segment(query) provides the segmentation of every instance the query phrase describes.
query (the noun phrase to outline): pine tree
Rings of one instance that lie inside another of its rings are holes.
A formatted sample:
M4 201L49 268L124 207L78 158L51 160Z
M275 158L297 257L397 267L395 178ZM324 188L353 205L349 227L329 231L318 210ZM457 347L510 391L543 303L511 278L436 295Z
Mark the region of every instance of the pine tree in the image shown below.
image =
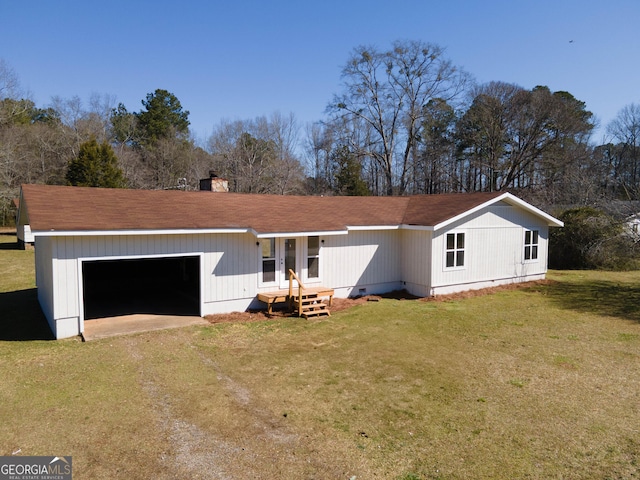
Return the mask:
M190 123L188 119L189 111L183 110L180 102L175 95L163 89L158 89L153 93L147 94L146 100L141 101L146 110L143 110L137 114L138 124L144 143L151 144L161 139L173 137L186 138L189 132L188 128Z
M336 193L341 195L360 196L366 196L371 194L366 183L361 177L362 167L360 163L347 146L342 146L337 149L333 155L336 169L335 178Z
M79 152L77 157L69 162L66 178L69 185L76 186L118 188L122 188L126 185L123 173L118 164L117 158L111 146L105 142L99 145L94 137L91 140L84 143L80 146Z

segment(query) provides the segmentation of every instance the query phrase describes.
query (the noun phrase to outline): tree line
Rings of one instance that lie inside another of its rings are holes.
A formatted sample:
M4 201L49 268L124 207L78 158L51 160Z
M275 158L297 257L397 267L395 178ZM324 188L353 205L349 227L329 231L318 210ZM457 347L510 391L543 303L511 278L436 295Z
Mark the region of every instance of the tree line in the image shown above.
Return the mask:
M0 60L0 224L12 222L11 203L23 182L156 189L195 189L210 170L229 180L231 192L326 195L397 195L509 190L540 207L596 205L613 200L640 200L640 105L629 104L606 128L610 142L598 146L591 142L596 120L585 104L566 91L553 91L542 85L529 90L503 81L476 84L470 74L452 63L439 46L419 41L399 41L384 49L362 45L353 50L342 68L342 88L328 103L324 118L302 129L294 115L273 114L252 119L220 122L206 140L196 139L190 135L189 113L171 92L159 88L145 96L138 111L131 111L112 96L94 94L86 101L54 97L48 105L38 106L21 90L19 80L8 64Z

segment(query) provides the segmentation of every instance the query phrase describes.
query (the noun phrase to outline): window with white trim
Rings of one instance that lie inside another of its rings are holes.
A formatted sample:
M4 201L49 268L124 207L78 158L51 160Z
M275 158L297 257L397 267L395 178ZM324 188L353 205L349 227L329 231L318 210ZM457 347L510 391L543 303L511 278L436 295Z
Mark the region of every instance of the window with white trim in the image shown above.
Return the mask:
M539 230L525 230L524 245L524 261L534 261L538 259Z
M307 279L315 279L319 278L319 264L320 242L319 236L309 236L307 240Z
M465 254L465 232L453 232L446 234L445 255L445 268L459 268L464 266Z
M264 238L260 239L262 270L262 283L272 283L276 281L276 245L275 238Z

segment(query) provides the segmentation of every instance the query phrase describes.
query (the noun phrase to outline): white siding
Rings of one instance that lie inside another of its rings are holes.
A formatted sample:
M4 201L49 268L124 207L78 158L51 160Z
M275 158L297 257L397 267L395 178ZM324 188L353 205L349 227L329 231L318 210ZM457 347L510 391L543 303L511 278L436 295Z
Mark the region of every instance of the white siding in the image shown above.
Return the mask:
M547 254L548 226L537 217L515 207L495 205L482 210L460 222L434 234L433 241L432 276L431 294L444 293L520 281L526 281L544 276L547 269ZM465 256L464 269L446 269L444 265L446 234L452 231L465 232ZM536 262L524 262L524 233L526 229L534 229L539 231L539 256Z
M205 271L205 303L244 299L251 301L257 293L257 282L258 250L255 237L249 234L230 234L226 235L211 235L206 237Z
M407 291L413 295L420 296L430 296L431 274L431 254L432 232L423 230L403 230L402 235L401 247L402 249L402 263L404 287Z
M34 236L30 229L30 225L22 225L18 224L16 227L17 233L17 239L24 243L29 243L33 244L35 240L34 241Z
M54 285L55 298L54 307L54 315L56 319L79 316L79 298L78 281L79 283L78 266L76 252L79 252L82 247L82 239L79 237L65 237L61 238L55 238L53 246L54 250L53 255Z
M328 236L323 237L324 243L321 248L321 254L320 258L322 275L322 284L336 290L336 296L353 296L361 294L382 293L397 289L402 288L402 264L399 243L401 236L401 230L383 230L381 231L352 231L345 235Z
M22 191L21 196L19 203L20 207L18 209L16 222L17 238L20 244L29 243L33 244L35 241L34 235L31 231L29 223L29 217L28 213L26 209L26 203L22 197Z
M56 332L53 308L54 304L53 272L52 259L52 245L53 239L49 237L38 237L36 241L35 258L36 281L38 298L42 310L55 336Z
M39 237L36 253L38 275L37 280L40 303L56 336L56 322L63 322L67 331L70 324L79 326L68 336L77 335L82 331L81 266L83 260L141 258L154 256L201 255L201 315L229 311L229 304L235 309L246 309L255 298L257 283L256 267L258 260L254 237L249 234L225 234L211 235L199 234L195 235L150 235Z

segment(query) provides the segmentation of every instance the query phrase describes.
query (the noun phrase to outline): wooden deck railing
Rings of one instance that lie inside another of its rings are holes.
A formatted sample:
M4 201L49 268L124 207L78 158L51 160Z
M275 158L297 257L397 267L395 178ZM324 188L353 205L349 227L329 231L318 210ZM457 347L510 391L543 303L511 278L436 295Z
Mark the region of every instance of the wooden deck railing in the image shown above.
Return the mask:
M297 309L300 313L302 309L302 299L303 295L302 293L304 290L306 288L297 275L292 269L289 269L289 301L292 302L294 297L293 296L293 282L295 278L298 284L298 307Z

